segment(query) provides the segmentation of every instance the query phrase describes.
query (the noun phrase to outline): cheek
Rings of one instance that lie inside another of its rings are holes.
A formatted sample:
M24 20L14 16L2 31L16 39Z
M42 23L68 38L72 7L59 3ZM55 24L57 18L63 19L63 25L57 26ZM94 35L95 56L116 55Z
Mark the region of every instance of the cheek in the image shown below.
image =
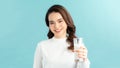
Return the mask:
M64 24L64 29L68 30L67 29L67 25L65 24Z
M53 33L54 28L51 26L49 26L49 28Z

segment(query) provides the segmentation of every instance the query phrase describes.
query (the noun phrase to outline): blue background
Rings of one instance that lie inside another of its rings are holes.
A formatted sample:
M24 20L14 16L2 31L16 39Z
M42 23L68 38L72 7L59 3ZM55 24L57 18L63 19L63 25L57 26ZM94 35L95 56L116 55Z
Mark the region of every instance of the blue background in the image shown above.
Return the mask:
M32 68L33 64L33 59L36 46L38 42L42 40L47 39L47 34L48 28L47 28L44 20L46 12L49 7L54 4L60 4L64 6L70 13L75 23L77 29L76 33L78 37L83 37L84 42L89 51L89 55L88 56L91 62L91 68L120 68L120 64L119 60L120 54L119 55L120 49L120 0L1 0L0 3L0 68Z

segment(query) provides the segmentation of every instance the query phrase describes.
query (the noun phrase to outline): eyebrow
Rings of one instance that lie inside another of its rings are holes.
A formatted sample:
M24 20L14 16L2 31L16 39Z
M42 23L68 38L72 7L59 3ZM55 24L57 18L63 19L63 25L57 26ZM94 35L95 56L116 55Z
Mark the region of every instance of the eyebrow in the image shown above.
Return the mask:
M63 20L63 18L59 18L58 20Z
M63 18L58 18L60 19L56 19L58 20L56 21L63 20ZM51 22L55 22L52 20L48 21Z
M55 22L53 21L48 21L51 22Z

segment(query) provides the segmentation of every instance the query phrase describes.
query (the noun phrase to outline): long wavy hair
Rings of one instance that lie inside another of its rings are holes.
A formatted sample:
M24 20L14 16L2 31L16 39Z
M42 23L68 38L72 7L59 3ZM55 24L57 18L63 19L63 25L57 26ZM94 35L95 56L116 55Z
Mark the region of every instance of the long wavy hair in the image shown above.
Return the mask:
M46 25L49 27L49 22L48 18L49 14L53 12L57 12L61 14L61 15L65 21L67 25L67 37L66 41L71 45L67 48L70 50L73 50L74 49L73 38L76 38L75 34L76 28L72 19L72 18L68 12L63 6L59 5L54 5L52 6L48 9L48 10L46 14L45 21L46 21ZM47 35L49 39L53 37L55 35L51 32L50 28L49 31Z

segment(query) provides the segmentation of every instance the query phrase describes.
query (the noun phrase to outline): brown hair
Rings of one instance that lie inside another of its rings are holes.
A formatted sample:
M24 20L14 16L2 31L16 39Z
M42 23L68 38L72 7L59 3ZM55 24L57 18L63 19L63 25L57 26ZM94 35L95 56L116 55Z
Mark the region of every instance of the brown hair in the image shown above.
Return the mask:
M73 38L76 38L75 34L76 28L72 19L72 18L68 12L63 6L59 5L54 5L52 6L51 6L48 10L46 14L45 21L46 21L46 25L49 27L49 22L48 18L49 14L53 12L57 12L61 14L67 25L67 32L68 36L66 41L71 45L67 48L70 50L73 50L74 49ZM50 30L50 28L49 31L47 35L49 39L53 37L54 35Z

